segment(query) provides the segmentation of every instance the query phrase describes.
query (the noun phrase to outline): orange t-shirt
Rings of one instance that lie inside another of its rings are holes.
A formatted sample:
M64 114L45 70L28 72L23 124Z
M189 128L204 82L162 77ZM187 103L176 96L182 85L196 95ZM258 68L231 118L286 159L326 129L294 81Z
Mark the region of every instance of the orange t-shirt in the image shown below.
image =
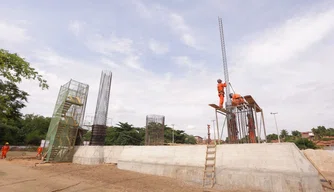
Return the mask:
M240 99L241 95L239 94L233 94L232 98L235 99Z
M2 147L2 152L8 152L10 147L7 145L6 147L6 145Z
M217 88L218 92L224 92L224 88L226 87L226 83L218 83Z
M39 147L37 151L39 154L43 151L43 148L41 147Z

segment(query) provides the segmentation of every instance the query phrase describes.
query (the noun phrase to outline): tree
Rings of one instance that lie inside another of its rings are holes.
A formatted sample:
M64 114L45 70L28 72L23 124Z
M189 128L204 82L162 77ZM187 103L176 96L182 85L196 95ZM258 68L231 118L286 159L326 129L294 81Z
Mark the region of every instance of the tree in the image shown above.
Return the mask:
M23 114L19 111L27 105L23 103L27 101L27 99L28 93L24 91L19 90L16 84L13 83L8 81L2 82L4 81L0 80L0 122L7 124L11 122L9 121L19 121L22 115Z
M311 141L306 138L300 138L294 141L294 142L298 148L302 150L305 149L317 149L317 146Z
M319 126L316 128L312 128L312 131L314 135L316 140L321 140L325 135L326 137L327 129L323 126Z
M42 89L48 89L47 81L33 68L30 65L25 59L20 57L17 53L10 53L6 50L0 48L0 76L5 79L0 80L0 123L7 124L11 121L15 121L23 116L19 111L25 106L24 102L27 102L28 93L24 91L19 90L16 84L22 82L23 79L30 79L39 81L39 85Z
M36 80L36 78L39 82L39 86L43 89L48 89L47 81L40 75L38 73L35 69L31 67L29 62L25 61L25 59L20 57L18 54L14 53L10 53L6 50L2 49L0 49L0 76L1 76L13 83L19 83L24 79L29 79Z
M282 129L284 130L281 130L280 137L281 138L284 140L288 137L286 136L289 136L289 134L287 130L286 129Z
M186 133L185 143L188 144L196 144L196 138L194 136L190 135L187 135Z
M267 142L271 142L273 140L278 140L278 135L276 134L271 134L267 135Z
M301 137L301 132L297 131L299 130L295 130L291 132L292 136L295 136L293 137L297 138Z
M51 119L50 117L46 117L39 115L31 114L27 114L22 118L21 122L21 126L23 127L20 128L19 135L21 139L25 144L32 145L39 145L42 139L44 139L46 136Z
M146 131L141 128L137 128L133 127L133 125L126 123L128 122L124 123L119 122L115 127L111 127L107 128L107 132L105 142L106 145L140 145L144 144L144 140L145 132Z

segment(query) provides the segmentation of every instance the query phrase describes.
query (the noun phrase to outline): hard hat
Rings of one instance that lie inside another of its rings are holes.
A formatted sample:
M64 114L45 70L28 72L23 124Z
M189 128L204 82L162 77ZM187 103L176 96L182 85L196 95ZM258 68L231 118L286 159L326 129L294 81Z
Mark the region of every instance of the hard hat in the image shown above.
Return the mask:
M7 142L4 144L8 145L10 143Z
M220 79L217 80L218 84L219 83L223 81Z

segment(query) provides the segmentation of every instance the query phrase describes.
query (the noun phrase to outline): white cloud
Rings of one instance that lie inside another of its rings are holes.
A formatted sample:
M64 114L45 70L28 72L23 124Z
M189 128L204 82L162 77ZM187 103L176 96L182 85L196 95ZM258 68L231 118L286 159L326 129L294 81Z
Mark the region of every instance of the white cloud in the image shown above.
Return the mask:
M12 23L5 21L0 21L0 43L3 49L7 47L10 48L15 45L12 44L21 44L31 40L31 38L27 33L27 31L24 26L21 26L24 24L26 24L26 22L24 22L20 21L21 25L17 25L12 24Z
M187 56L174 56L176 57L172 57L172 61L176 63L176 64L182 68L188 69L186 70L189 72L197 71L202 72L206 72L205 63L204 61L195 61L191 59Z
M132 0L131 2L135 7L136 9L139 13L141 17L146 18L152 18L152 13L150 9L144 4L139 0Z
M149 44L139 48L134 39L123 35L118 31L114 35L103 36L99 34L93 35L86 31L81 31L79 38L90 51L85 52L91 61L83 59L80 54L72 55L61 48L54 46L53 41L45 42L45 46L21 46L21 43L31 39L39 39L35 36L29 37L25 29L16 25L7 25L0 30L0 43L5 41L17 50L24 49L22 53L32 65L42 71L50 85L50 90L42 91L37 87L37 83L25 82L21 85L26 91L29 87L30 96L28 106L23 112L30 113L36 113L51 116L60 86L72 78L76 80L90 85L90 89L86 113L94 115L101 70L106 69L112 70L113 74L109 113L109 117L113 117L113 124L126 121L137 126L145 126L145 115L150 114L160 114L166 116L166 125L175 124L177 129L183 129L188 133L203 136L207 134L206 125L211 123L214 118L214 110L207 105L211 103L217 103L216 82L217 76L222 78L222 71L214 66L222 67L220 63L210 65L212 55L201 55L202 61L195 60L193 55L199 54L192 49L182 49L170 43L175 39L161 40L169 43L169 51L174 57L161 55L163 61L174 63L165 68L159 68L162 72L158 74L144 67L157 63L151 60L151 56L143 51ZM330 99L334 94L332 89L334 80L332 75L334 58L332 51L332 43L334 39L332 32L332 9L318 13L311 13L294 18L271 29L259 29L256 35L250 35L251 39L240 41L244 37L237 38L240 42L232 42L235 49L229 56L230 78L234 89L241 94L251 94L264 110L267 129L267 133L275 132L275 124L270 112L280 112L277 116L279 129L285 128L289 130L298 129L302 131L318 125L333 126L333 105ZM190 28L181 16L169 11L166 17L172 19L175 34L179 35L187 45L196 47L198 43ZM220 51L212 50L215 59L220 62ZM215 42L219 37L208 37L208 41ZM156 12L152 12L146 15L154 14L151 18L155 18ZM313 115L320 112L326 112L322 115ZM130 30L124 26L119 26L124 30ZM17 34L19 38L13 38L12 34ZM153 31L148 35L152 36L157 32ZM230 41L231 37L226 36L225 40ZM217 28L207 29L216 32ZM179 67L186 70L179 70ZM224 133L226 137L226 128Z
M149 44L149 46L150 50L156 54L164 54L168 52L169 50L168 45L157 41L153 39L150 39Z
M180 38L182 42L190 47L192 47L198 49L199 49L199 46L198 46L194 36L191 34L191 30L189 26L185 23L184 18L180 15L176 13L170 13L169 16L169 24L172 30L181 36L180 37Z
M140 16L144 18L153 20L156 22L165 22L173 33L178 36L179 36L180 41L184 44L190 47L201 50L202 49L200 46L193 33L193 29L188 25L183 17L179 14L171 10L166 7L159 4L155 3L149 6L144 4L144 3L139 0L135 0L137 1L132 1L132 3L135 7Z
M302 53L323 39L331 33L333 33L334 25L334 15L334 10L330 10L320 13L311 13L286 20L278 29L277 27L268 29L258 37L251 37L254 39L246 46L242 45L243 49L238 53L241 58L250 62L254 65L270 65L274 63L281 63L286 62L298 56L298 54Z
M69 29L75 36L79 36L83 29L84 22L83 24L82 22L75 20L71 21L70 21L69 25Z
M111 56L113 56L112 52L113 53L127 54L131 54L133 51L133 42L131 39L127 38L123 38L117 37L114 35L106 36L99 34L95 34L94 36L90 37L87 43L87 47L91 49L93 51Z

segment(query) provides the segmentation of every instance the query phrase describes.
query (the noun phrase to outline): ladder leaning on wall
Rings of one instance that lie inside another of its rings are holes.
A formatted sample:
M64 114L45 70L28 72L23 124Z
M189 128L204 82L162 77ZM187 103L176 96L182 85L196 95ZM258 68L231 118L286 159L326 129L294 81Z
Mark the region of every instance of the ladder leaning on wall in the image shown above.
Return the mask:
M216 155L216 143L214 139L214 144L211 144L210 133L210 125L206 125L208 126L208 136L206 150L205 160L205 164L203 176L203 182L202 187L205 189L213 188L213 187L215 183L215 173Z

